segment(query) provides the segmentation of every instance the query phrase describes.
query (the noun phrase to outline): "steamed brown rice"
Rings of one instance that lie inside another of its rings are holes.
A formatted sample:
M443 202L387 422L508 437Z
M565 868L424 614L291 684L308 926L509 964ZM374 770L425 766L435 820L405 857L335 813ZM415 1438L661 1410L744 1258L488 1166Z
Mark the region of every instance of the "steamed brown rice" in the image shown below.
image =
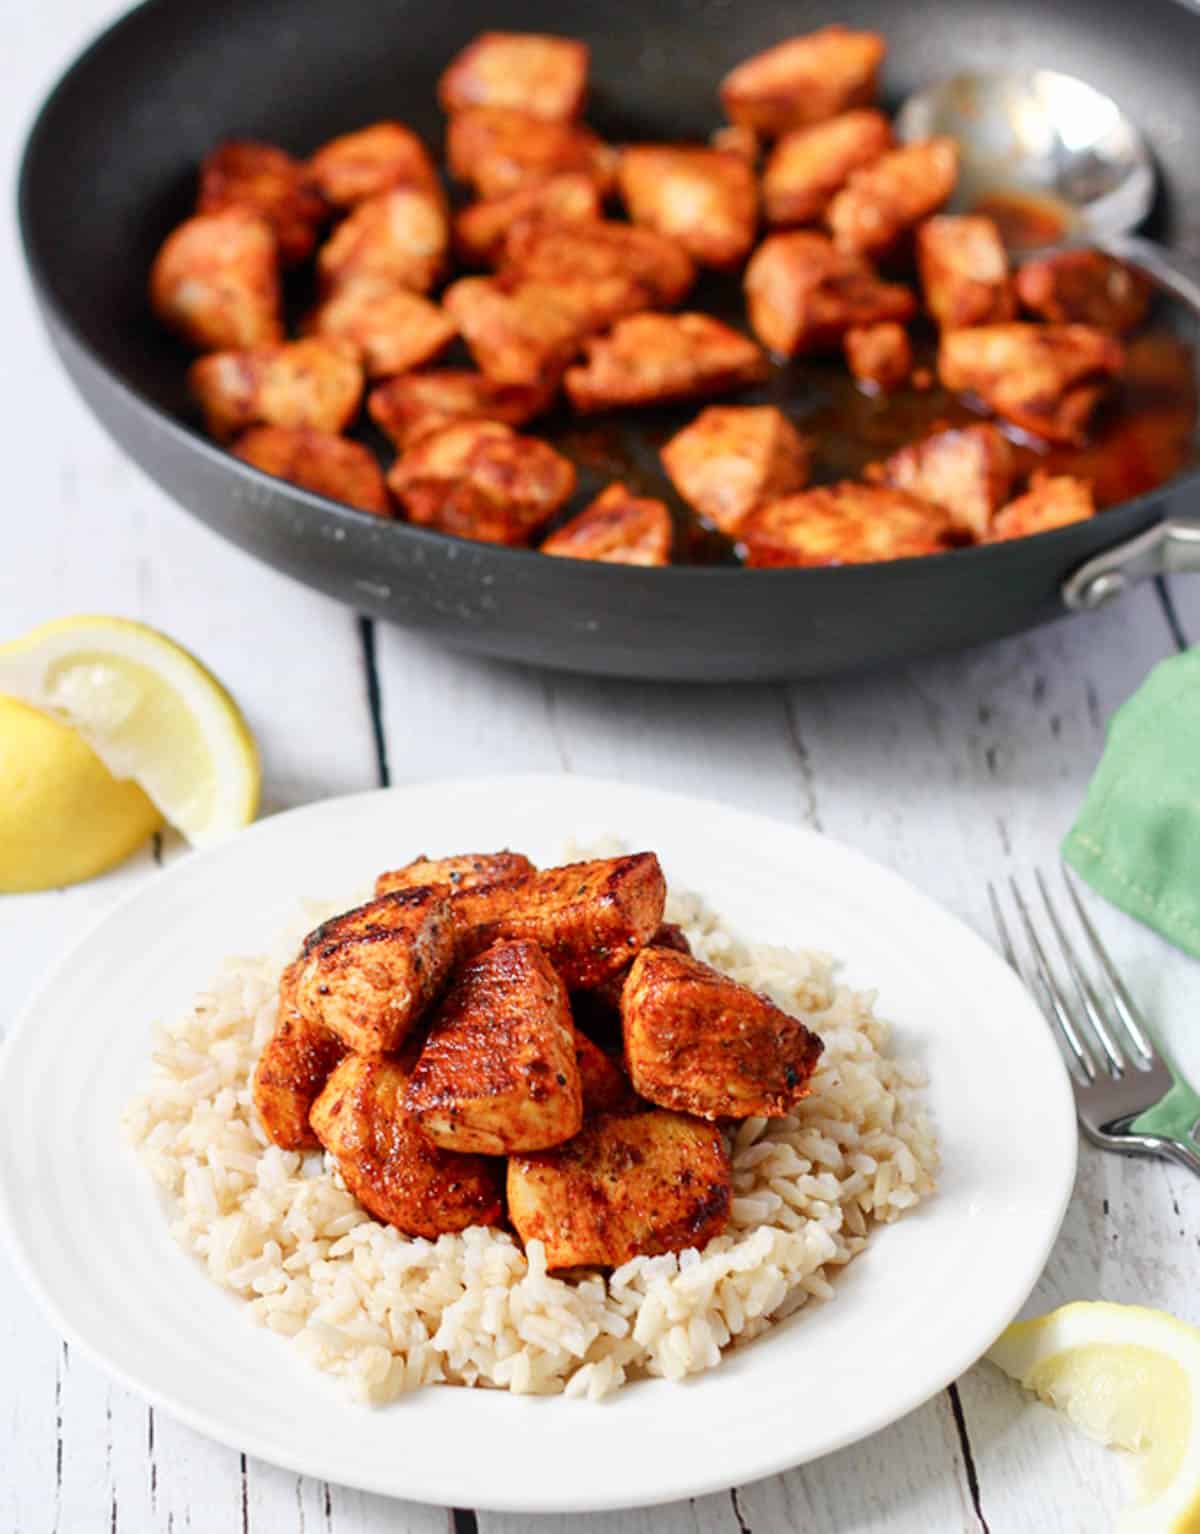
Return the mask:
M785 1119L743 1121L732 1136L734 1194L729 1228L701 1251L633 1259L607 1276L548 1276L541 1242L522 1250L509 1234L481 1227L433 1241L409 1238L375 1221L347 1194L330 1158L284 1151L268 1143L251 1104L251 1073L274 1024L277 982L285 957L233 960L182 1020L159 1031L151 1083L125 1112L125 1127L169 1205L173 1233L219 1283L245 1299L255 1320L286 1337L316 1366L342 1377L359 1399L378 1403L435 1381L599 1398L640 1375L677 1378L718 1365L724 1350L754 1337L811 1299L832 1299L834 1274L864 1248L875 1226L895 1219L931 1192L938 1159L935 1138L920 1104L920 1076L887 1053L887 1025L874 1016L873 995L835 984L831 958L821 953L742 943L692 896L671 896L666 917L683 925L697 955L801 1017L826 1043L809 1098Z

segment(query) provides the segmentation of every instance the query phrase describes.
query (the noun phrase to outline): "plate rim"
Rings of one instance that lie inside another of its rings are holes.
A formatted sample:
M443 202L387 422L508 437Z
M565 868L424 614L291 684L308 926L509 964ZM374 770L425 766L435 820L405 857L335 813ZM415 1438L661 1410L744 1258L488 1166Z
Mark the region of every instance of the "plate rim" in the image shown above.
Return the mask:
M551 785L559 792L566 782L582 796L593 790L658 800L702 814L707 810L793 833L797 838L832 848L837 856L859 866L952 925L969 953L1008 977L1030 1008L1041 1013L1032 995L999 955L967 922L886 864L823 831L722 801L614 779L559 773L499 773L480 776L416 780L313 801L263 818L217 845L191 852L152 880L142 881L93 918L46 966L0 1044L0 1095L19 1042L35 1022L37 1013L76 957L106 926L161 888L159 881L221 860L235 846L277 834L277 825L339 813L349 804L396 801L411 794L457 788L478 793L493 785L530 790ZM936 1375L937 1383L908 1395L898 1410L895 1400L841 1432L829 1433L819 1447L797 1459L778 1438L765 1440L776 1447L758 1454L731 1479L727 1472L704 1473L702 1462L685 1484L674 1481L632 1502L618 1491L574 1494L570 1503L523 1493L518 1497L485 1495L469 1504L480 1510L523 1514L588 1513L654 1506L749 1484L806 1464L858 1443L918 1410L967 1371L1026 1303L1058 1238L1076 1181L1078 1146L1073 1097L1065 1064L1053 1046L1048 1057L1057 1061L1060 1106L1072 1132L1065 1139L1067 1154L1059 1169L1060 1183L1045 1243L1022 1263L1021 1293L998 1327L989 1322ZM289 1454L286 1439L232 1434L218 1414L177 1399L171 1392L146 1385L80 1332L58 1305L17 1235L15 1212L0 1177L0 1241L16 1271L53 1327L75 1348L122 1387L210 1439L296 1474L317 1477L386 1497L447 1506L442 1492L422 1483L418 1466L411 1486L400 1491L391 1477L358 1475L351 1481L314 1464L311 1455ZM550 1410L561 1396L516 1398L503 1392L485 1392L525 1410ZM692 1379L690 1388L702 1388L708 1371ZM666 1389L662 1381L635 1382Z

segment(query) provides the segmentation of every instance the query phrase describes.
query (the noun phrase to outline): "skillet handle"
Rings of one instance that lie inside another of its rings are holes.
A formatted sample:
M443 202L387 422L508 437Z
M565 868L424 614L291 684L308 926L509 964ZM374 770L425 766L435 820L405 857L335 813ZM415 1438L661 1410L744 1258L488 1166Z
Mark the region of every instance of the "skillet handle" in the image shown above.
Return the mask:
M1135 583L1168 573L1200 572L1200 521L1173 517L1087 561L1063 582L1062 593L1066 607L1076 611L1093 610L1114 599ZM1145 273L1200 318L1200 271L1195 262L1142 237L1122 234L1092 242Z

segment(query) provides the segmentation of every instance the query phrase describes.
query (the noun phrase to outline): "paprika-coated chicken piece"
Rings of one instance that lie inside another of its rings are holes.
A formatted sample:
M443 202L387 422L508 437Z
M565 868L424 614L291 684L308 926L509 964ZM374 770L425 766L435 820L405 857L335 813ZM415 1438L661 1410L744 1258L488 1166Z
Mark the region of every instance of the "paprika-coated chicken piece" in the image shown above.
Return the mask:
M149 280L150 299L155 312L165 324L198 350L240 349L275 344L283 340L278 243L270 224L258 214L237 205L221 211L192 216L167 236L154 261Z
M712 148L737 154L753 166L757 167L762 153L762 143L756 130L744 124L727 123L712 131L709 136L708 143Z
M622 993L633 961L629 965L587 993L576 993L577 999L582 995L596 1002L619 1019ZM662 948L687 955L691 953L691 946L682 928L674 923L662 922L647 946Z
M448 115L475 106L519 109L543 120L563 121L575 118L583 109L588 80L589 50L584 43L571 38L539 33L487 31L480 34L452 60L438 82L438 101Z
M893 321L850 328L843 337L843 346L848 367L855 380L873 392L887 393L898 389L911 378L913 370L913 355L911 341L905 328Z
M551 533L541 546L541 552L549 556L648 567L670 564L672 529L670 512L664 503L656 499L636 496L624 483L618 482L608 487L589 506Z
M479 266L495 265L503 258L507 239L512 232L539 225L588 224L601 219L602 203L595 182L589 175L579 172L568 172L522 186L503 196L473 203L456 214L454 221L454 243L459 256L467 263Z
M328 203L344 210L396 187L407 186L437 194L440 185L437 169L423 141L408 127L396 121L386 120L331 139L310 158L307 171Z
M676 489L693 510L727 534L734 534L742 519L754 506L804 488L808 479L812 446L775 406L709 406L664 445L659 455Z
M303 1016L332 1030L348 1048L360 1054L384 1054L396 1051L442 991L455 960L455 929L447 890L425 886L390 893L326 921L305 938L294 983L296 1004Z
M438 304L404 287L379 287L372 281L358 282L352 280L340 285L306 318L304 329L310 333L337 339L354 347L369 378L382 378L405 372L435 358L449 346L458 333L454 320Z
M1007 253L997 224L984 215L938 215L925 221L916 232L917 261L926 308L941 329L953 329L1012 320L1017 312Z
M748 514L737 533L749 567L819 566L874 562L942 552L953 543L953 524L945 510L898 489L843 480L770 502Z
M640 144L623 149L619 160L618 183L631 220L674 240L699 264L725 270L738 267L752 248L757 225L758 191L754 168L742 155L703 146L658 144Z
M605 1113L632 1113L642 1106L627 1077L616 1060L599 1047L585 1032L575 1026L573 1034L576 1061L581 1087L584 1120Z
M958 148L955 139L943 136L906 144L890 151L866 167L853 172L829 204L825 217L836 245L843 250L875 258L889 254L916 225L942 207L954 191L958 173Z
M543 1241L549 1270L581 1266L617 1267L632 1258L702 1247L726 1228L732 1196L730 1155L718 1127L681 1114L653 1110L627 1114L608 1114L590 1120L573 1140L552 1150L509 1158L506 1191L510 1220L523 1242Z
M995 543L1028 536L1088 519L1095 514L1095 504L1091 486L1085 481L1072 476L1035 473L1027 491L1000 509L993 518L987 542Z
M455 113L447 128L446 150L449 173L457 180L471 184L480 198L494 199L566 171L589 175L602 197L612 189L616 170L616 153L590 130L579 123L546 121L521 110L493 107L475 107Z
M1080 444L1086 440L1087 425L1096 406L1123 369L1124 355L1121 345L1108 333L1086 325L1040 325L1015 322L950 331L942 336L937 359L940 380L947 389L973 393L995 413L1027 431L1054 443Z
M709 1119L783 1116L810 1091L810 1079L822 1054L823 1042L799 1020L756 993L691 956L651 946L636 958L622 994L622 1018L626 1060L636 1092L660 1106Z
M808 127L791 130L778 141L767 160L763 175L763 200L766 222L779 227L819 222L834 194L842 187L853 172L872 163L893 146L891 126L884 114L872 108L859 108Z
M320 1142L335 1161L348 1190L373 1217L410 1235L431 1240L475 1226L497 1226L503 1222L503 1170L496 1162L480 1156L456 1154L433 1145L402 1105L410 1073L399 1059L350 1054L335 1069L313 1107L310 1122Z
M441 192L418 187L399 186L358 203L318 251L317 266L322 293L326 296L348 283L371 284L384 289L400 286L422 293L427 292L443 274L449 251L449 220Z
M771 351L786 356L835 348L849 329L887 322L905 323L916 312L916 298L905 285L883 281L865 258L836 248L826 236L815 231L801 230L771 235L757 249L747 268L744 282L749 322L757 337Z
M253 426L238 437L231 448L236 457L265 473L284 479L306 490L380 516L391 517L392 509L383 474L373 455L364 445L327 432L270 425Z
M609 220L566 225L547 222L517 224L507 236L504 254L505 272L516 272L524 278L554 285L603 285L614 279L635 283L643 292L639 307L673 306L687 294L696 279L696 267L681 243L654 230Z
M290 267L305 261L314 248L317 232L329 211L323 198L312 182L307 167L274 145L247 140L228 140L217 145L201 162L197 208L199 214L216 213L234 205L256 212L270 225L276 237L280 261Z
M569 1004L565 986L536 942L500 941L458 969L450 990L437 1010L406 1091L404 1103L428 1138L444 1149L493 1155L548 1148L566 1141L579 1131L583 1116L581 1083Z
M210 353L194 363L188 373L189 390L202 406L210 433L225 441L257 423L338 434L356 417L362 397L363 373L356 348L343 341L316 338L245 350Z
M1150 280L1121 261L1097 249L1079 249L1033 259L1022 265L1015 278L1017 296L1022 306L1040 318L1055 323L1081 323L1120 333L1136 328L1145 317L1153 290Z
M420 857L398 869L386 871L378 876L375 883L376 898L398 890L421 886L447 886L451 892L510 881L535 872L535 865L522 854L505 850L493 853L466 854L434 859Z
M625 405L641 405L725 393L763 381L768 374L767 360L758 347L741 333L704 313L643 313L620 320L607 335L585 340L586 363L568 369L564 384L574 410L589 414Z
M972 542L985 539L995 512L1009 499L1016 467L1010 443L994 425L983 423L962 428L943 429L898 450L883 462L868 468L868 477L878 483L898 488L947 510L956 532Z
M332 1071L347 1052L341 1040L322 1025L308 1021L300 1013L295 1002L296 962L284 969L280 984L276 1027L258 1059L252 1078L252 1098L261 1123L271 1142L287 1150L319 1149L320 1143L310 1124L310 1111Z
M550 404L551 392L537 385L505 384L469 369L448 369L415 373L389 380L371 391L366 405L371 418L401 453L422 437L458 421L488 419L512 426L522 425Z
M443 303L457 325L480 370L498 383L554 387L581 345L583 336L608 324L615 316L645 305L645 293L631 277L617 275L600 283L549 283L527 280L515 272L495 277L467 277L452 284L443 295Z
M770 137L832 117L852 108L871 105L876 98L877 76L886 51L886 40L876 32L852 30L836 24L787 39L741 63L724 77L720 89L721 103L731 120Z
M387 481L410 521L478 541L514 545L527 543L569 498L575 488L576 476L573 465L541 439L519 436L501 422L469 421L456 423L421 438L392 467Z
M540 945L569 989L594 987L621 969L654 935L661 923L666 891L662 870L654 853L647 852L584 862L539 871L512 882L458 892L453 901L460 956L468 957L503 939L526 939Z

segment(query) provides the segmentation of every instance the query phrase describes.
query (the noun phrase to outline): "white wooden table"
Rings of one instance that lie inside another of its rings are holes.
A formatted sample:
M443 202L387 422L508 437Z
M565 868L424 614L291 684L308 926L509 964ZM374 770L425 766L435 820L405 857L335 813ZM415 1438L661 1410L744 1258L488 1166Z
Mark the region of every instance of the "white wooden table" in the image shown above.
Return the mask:
M378 784L484 771L548 770L613 776L715 797L818 827L894 867L990 937L984 879L1052 859L1101 750L1105 721L1154 663L1200 635L1200 583L1142 588L1113 609L1007 642L874 678L821 685L677 688L545 676L445 653L418 636L371 624L252 561L188 519L123 459L77 402L43 339L24 280L6 187L0 284L5 322L0 357L0 420L5 428L3 534L0 540L0 639L65 612L120 612L160 626L209 662L240 698L264 750L267 812ZM0 1534L321 1531L325 1534L421 1534L478 1527L482 1534L635 1531L688 1534L968 1531L1095 1534L1127 1491L1115 1458L1078 1439L1041 1407L1027 1405L986 1365L875 1439L790 1474L687 1504L620 1515L539 1520L401 1504L294 1476L205 1440L116 1386L59 1339L0 1257ZM1030 1309L1091 1297L1142 1301L1200 1323L1200 1188L1183 1170L1103 1156L1083 1147L1076 1197ZM0 899L1 1030L50 960L116 898L185 852L168 839L108 877L69 892ZM0 61L0 152L11 176L32 107L61 65L113 11L112 0L43 0L7 29ZM1147 1011L1200 1080L1200 969L1134 923L1093 901L1094 915ZM471 1508L466 1474L459 1503Z

